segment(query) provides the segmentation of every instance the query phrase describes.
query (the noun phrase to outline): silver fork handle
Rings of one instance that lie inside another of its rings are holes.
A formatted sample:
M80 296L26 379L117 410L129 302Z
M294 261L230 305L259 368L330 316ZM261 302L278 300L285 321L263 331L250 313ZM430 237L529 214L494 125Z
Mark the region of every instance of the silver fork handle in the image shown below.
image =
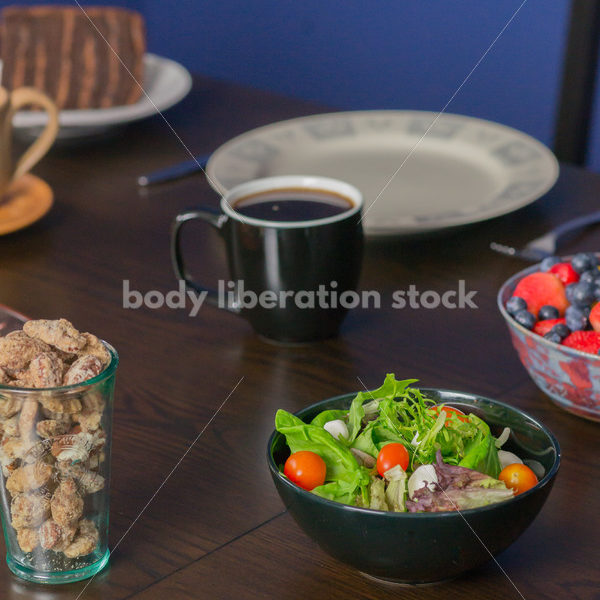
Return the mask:
M550 252L554 252L557 241L566 234L570 232L587 226L595 223L600 222L600 210L580 217L575 218L559 226L537 239L531 241L527 246L545 246ZM552 250L550 250L550 243L552 246Z

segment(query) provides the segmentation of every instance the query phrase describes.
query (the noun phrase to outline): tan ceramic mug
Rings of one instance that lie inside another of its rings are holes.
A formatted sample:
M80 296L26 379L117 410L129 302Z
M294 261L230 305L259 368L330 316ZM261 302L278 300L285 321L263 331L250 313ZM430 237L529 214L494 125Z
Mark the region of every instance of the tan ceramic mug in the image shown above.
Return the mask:
M51 99L39 90L29 87L23 87L10 91L0 86L0 195L5 193L11 182L19 178L32 169L35 164L48 152L57 135L59 128L58 109ZM12 156L13 117L17 111L27 105L34 105L43 108L48 116L48 122L39 136L15 162Z

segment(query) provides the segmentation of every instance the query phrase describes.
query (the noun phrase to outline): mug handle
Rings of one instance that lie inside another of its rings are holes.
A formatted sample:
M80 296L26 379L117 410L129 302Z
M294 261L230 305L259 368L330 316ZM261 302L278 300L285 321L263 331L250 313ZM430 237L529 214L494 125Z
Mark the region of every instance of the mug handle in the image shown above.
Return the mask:
M32 169L48 151L56 138L59 128L59 112L55 103L44 93L34 88L28 87L22 87L11 92L11 106L13 113L26 105L32 104L42 107L46 112L48 116L48 121L44 129L37 139L32 143L17 162L13 176L13 179L17 179Z
M239 313L240 311L238 307L230 305L223 306L218 302L219 298L217 291L205 287L193 280L186 267L184 261L180 242L182 229L183 225L193 220L198 219L206 222L216 229L221 234L222 228L229 218L216 210L207 208L199 208L189 210L178 214L173 221L171 229L171 257L174 271L178 279L183 281L191 288L200 293L206 293L206 301L211 304L220 308L224 308L230 312Z

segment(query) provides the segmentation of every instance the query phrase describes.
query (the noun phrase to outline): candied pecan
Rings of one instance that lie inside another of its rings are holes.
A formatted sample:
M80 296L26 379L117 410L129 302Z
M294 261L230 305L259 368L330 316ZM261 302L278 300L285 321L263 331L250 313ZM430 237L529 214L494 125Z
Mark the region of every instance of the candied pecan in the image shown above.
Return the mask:
M23 552L28 553L33 551L39 544L38 530L30 528L17 529L17 540L20 547Z
M91 520L87 519L82 519L79 524L77 533L72 543L63 550L64 554L69 558L74 558L90 554L95 549L99 539L99 534L97 528Z
M11 503L11 519L12 526L16 529L39 526L50 515L50 499L43 494L35 493L37 494L19 494L14 497Z
M17 468L12 473L6 481L6 488L13 497L16 493L31 491L39 488L46 484L50 479L52 475L52 466L48 464L38 461L38 462Z
M104 450L99 452L95 452L91 454L89 459L87 465L90 470L95 470L99 468L101 464L105 461L106 456Z
M2 439L1 448L2 459L7 458L9 463L10 462L16 459L22 459L26 453L29 447L20 437L5 437Z
M70 545L77 531L77 526L62 526L52 519L48 519L41 526L39 530L39 536L40 546L45 549L61 550Z
M76 523L75 525L67 527L62 527L63 534L61 539L54 548L55 551L59 551L63 552L72 542L77 532L78 527Z
M51 440L44 439L40 440L37 440L32 443L30 442L25 453L22 458L24 463L29 464L40 462L53 465L54 461L50 455L51 444Z
M80 412L82 408L80 399L73 397L65 397L61 398L54 396L42 397L39 400L44 408L53 413L62 413L71 414Z
M77 413L73 415L73 421L78 422L82 431L91 432L98 430L101 424L102 413L93 411L82 411L81 413Z
M77 359L69 368L64 377L63 385L71 385L83 382L93 378L103 370L102 362L96 356L90 355L85 355Z
M42 415L47 419L50 419L63 422L70 424L71 422L71 418L70 414L51 411L44 407L42 402L41 411Z
M87 468L81 463L74 464L69 461L59 461L57 464L58 468L64 476L74 478L79 488L85 494L92 494L97 492L104 488L105 480L103 476Z
M82 334L86 339L86 344L78 354L79 356L90 355L97 357L101 362L104 369L109 363L111 358L109 352L103 343L94 335L86 332Z
M64 435L56 438L52 445L51 452L56 459L62 461L69 460L73 462L86 462L92 452L104 446L105 441L104 437L100 432L90 433L82 431L81 433Z
M51 549L58 544L62 536L62 529L53 519L47 519L41 526L39 530L39 536L40 546L44 549Z
M18 415L15 415L8 419L3 422L3 431L5 436L11 437L15 437L19 435L18 423L19 421Z
M24 401L19 417L18 425L21 436L25 441L35 437L36 420L38 411L38 404L36 400L32 399L28 399Z
M50 438L66 434L69 430L71 422L63 420L48 419L39 421L36 426L36 431L39 436L43 438Z
M73 353L65 352L55 347L52 347L52 351L61 359L65 371L72 362L78 357L78 353Z
M9 418L17 414L21 409L23 402L23 400L19 398L9 397L0 397L0 417Z
M61 526L69 527L76 523L82 516L84 503L78 492L76 482L70 478L61 482L51 498L51 511L53 519Z
M26 372L19 377L8 382L9 386L17 388L32 388L33 386Z
M105 405L105 401L102 393L97 389L91 389L86 392L82 397L82 402L84 410L92 412L103 412Z
M23 327L23 331L32 338L38 339L67 353L76 353L82 349L85 345L87 340L68 320L62 318L58 320L35 320L27 321Z
M29 366L27 379L31 386L37 388L48 388L60 386L62 382L63 368L63 362L54 352L46 352L35 357L31 362Z
M2 472L6 480L12 473L17 467L18 469L19 464L18 460L9 461L5 461L4 458L0 458L0 462L2 466Z
M27 368L29 364L35 357L44 352L48 352L52 349L41 340L31 338L25 333L21 331L15 331L8 334L4 337L0 338L0 365L7 374L13 377L17 377L19 372Z

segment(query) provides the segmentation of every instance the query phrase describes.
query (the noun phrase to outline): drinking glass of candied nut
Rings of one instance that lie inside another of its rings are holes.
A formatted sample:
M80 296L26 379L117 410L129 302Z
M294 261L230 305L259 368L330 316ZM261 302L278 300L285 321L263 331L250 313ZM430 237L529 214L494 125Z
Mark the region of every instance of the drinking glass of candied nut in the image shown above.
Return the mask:
M79 333L67 319L55 320L34 320L25 322L22 331L14 331L0 338L0 451L1 479L0 492L2 521L7 550L7 562L10 570L21 578L41 583L65 583L91 577L108 563L109 484L111 431L114 385L118 356L113 347L89 333Z

